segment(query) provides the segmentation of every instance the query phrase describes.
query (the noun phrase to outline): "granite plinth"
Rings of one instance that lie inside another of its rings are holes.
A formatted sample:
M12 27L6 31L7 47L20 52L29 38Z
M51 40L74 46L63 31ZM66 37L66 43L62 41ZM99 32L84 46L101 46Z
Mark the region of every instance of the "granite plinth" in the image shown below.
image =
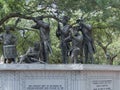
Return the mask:
M74 64L1 64L0 67L0 90L120 90L120 66L104 65L100 65Z

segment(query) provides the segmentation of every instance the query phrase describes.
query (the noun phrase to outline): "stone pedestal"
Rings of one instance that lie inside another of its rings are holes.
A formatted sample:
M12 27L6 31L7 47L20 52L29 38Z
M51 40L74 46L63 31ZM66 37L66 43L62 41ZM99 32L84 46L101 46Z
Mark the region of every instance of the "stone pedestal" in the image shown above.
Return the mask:
M0 90L120 90L120 66L102 65L91 65L73 64L63 65L57 64L59 65L39 64L1 64L0 67Z

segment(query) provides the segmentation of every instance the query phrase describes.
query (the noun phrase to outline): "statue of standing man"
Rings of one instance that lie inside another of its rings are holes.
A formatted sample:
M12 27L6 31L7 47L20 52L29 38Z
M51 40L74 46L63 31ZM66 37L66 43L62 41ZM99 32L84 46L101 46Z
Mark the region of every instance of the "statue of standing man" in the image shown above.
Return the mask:
M71 42L71 46L69 54L70 56L70 58L73 64L74 63L75 64L79 62L78 58L80 54L80 61L82 59L81 52L82 54L81 49L82 51L83 36L80 32L80 30L79 32L76 26L75 26L70 29L70 34L67 38L66 37L64 41L67 42Z
M41 49L40 50L40 55L41 53L40 57L42 61L43 59L43 62L48 63L49 57L49 53L52 53L52 50L50 42L50 25L47 23L43 21L43 17L41 16L39 16L35 18L34 21L36 24L37 25L32 26L32 28L39 29L40 35L40 40L41 38L40 45L41 43L40 47Z
M10 30L10 26L6 26L5 29L6 30L5 33L1 34L0 35L0 39L3 43L3 53L4 59L4 63L11 63L11 62L15 63L15 59L17 56L16 45L16 41L17 41L16 37L12 34L10 32L11 28Z
M85 58L85 63L89 63L88 62L89 59L92 64L94 63L94 59L93 54L95 53L95 49L94 42L92 34L92 26L90 24L86 24L82 21L84 20L78 20L77 23L78 21L79 25L81 31L83 35L83 46Z
M68 30L72 27L68 24L68 21L71 19L67 16L63 16L62 21L63 27L62 29L59 25L57 32L56 31L56 35L60 40L60 45L62 56L62 63L66 64L67 62L68 64L68 54L70 47L70 46L69 42L65 42L64 39L65 41L65 37L66 39L69 35L70 30Z

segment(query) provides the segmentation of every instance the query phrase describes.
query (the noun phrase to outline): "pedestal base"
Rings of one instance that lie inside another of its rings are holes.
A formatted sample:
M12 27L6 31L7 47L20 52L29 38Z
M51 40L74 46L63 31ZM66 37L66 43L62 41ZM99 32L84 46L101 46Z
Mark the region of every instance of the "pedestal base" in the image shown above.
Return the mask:
M0 90L120 90L120 66L102 65L88 65L76 64L64 65L60 64L56 65L44 64L1 64L0 67Z

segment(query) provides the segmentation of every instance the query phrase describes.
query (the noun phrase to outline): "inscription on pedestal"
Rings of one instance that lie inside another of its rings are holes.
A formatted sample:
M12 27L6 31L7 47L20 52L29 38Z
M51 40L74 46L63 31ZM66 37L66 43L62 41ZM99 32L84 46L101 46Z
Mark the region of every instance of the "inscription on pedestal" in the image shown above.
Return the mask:
M91 90L113 90L113 83L112 79L94 79L90 81L91 85Z
M29 85L27 88L27 90L64 90L63 86L61 85Z
M65 88L66 84L65 86L66 82L65 84L65 79L61 78L29 78L27 79L26 77L25 81L25 85L24 83L25 87L24 85L25 89L23 88L25 90L66 90L66 86Z

